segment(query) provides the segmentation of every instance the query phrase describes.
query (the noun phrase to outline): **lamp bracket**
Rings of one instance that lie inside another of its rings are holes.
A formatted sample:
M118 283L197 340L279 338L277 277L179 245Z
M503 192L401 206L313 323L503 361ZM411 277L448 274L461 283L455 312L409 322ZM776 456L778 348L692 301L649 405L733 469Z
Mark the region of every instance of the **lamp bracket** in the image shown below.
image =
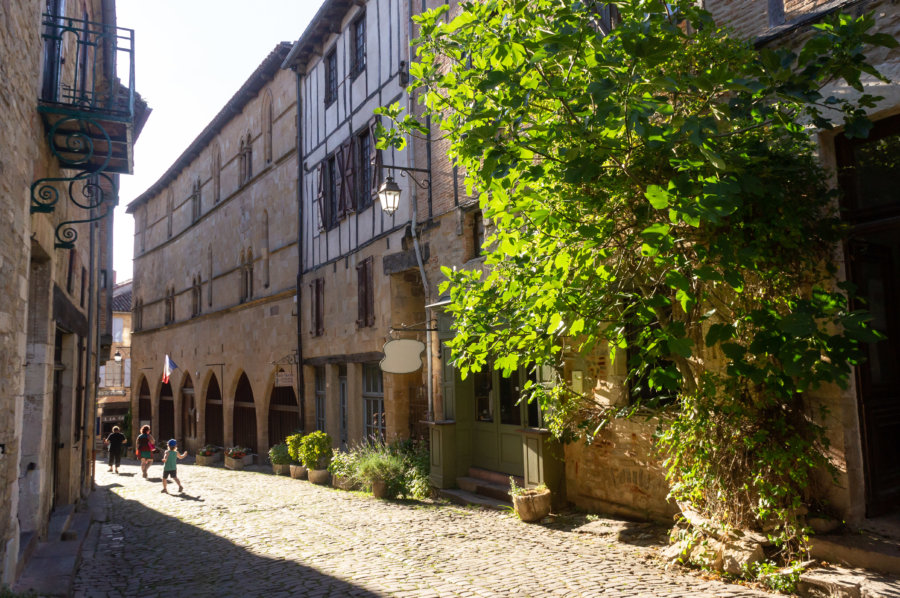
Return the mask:
M384 165L384 168L400 171L400 177L407 177L415 183L421 189L426 190L431 186L430 175L430 171L426 169L389 165ZM422 177L421 181L411 173L421 173L427 175L426 177Z

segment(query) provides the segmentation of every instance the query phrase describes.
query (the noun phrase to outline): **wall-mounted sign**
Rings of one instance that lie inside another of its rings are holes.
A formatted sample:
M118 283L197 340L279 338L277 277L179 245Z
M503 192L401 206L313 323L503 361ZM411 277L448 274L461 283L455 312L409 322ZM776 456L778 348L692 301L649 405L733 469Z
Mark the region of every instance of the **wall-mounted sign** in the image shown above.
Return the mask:
M276 372L275 379L275 387L293 387L294 381L293 372L281 370Z
M380 362L380 366L383 372L387 373L400 374L412 373L418 371L422 366L422 360L421 356L425 349L425 344L418 340L406 339L399 339L386 342L383 347L383 351L385 356Z

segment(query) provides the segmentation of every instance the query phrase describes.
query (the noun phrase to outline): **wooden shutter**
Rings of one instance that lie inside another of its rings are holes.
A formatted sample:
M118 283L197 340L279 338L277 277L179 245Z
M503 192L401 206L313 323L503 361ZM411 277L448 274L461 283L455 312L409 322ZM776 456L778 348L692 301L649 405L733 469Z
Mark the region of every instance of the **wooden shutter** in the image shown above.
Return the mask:
M366 314L367 301L366 284L367 280L366 269L366 260L356 265L358 282L358 310L357 327L361 328L365 326L367 321Z
M355 137L351 137L341 148L342 156L341 166L340 164L342 182L340 199L343 213L345 215L355 211L354 190L354 153L356 146Z
M373 118L369 125L370 146L369 159L371 168L370 194L373 201L377 200L377 194L381 181L382 159L381 151L376 148L376 130L378 121L377 118Z
M374 283L373 279L374 263L374 259L370 256L366 261L366 287L367 291L366 320L366 326L373 326L375 321L374 306Z
M330 198L331 202L335 207L336 217L336 221L342 218L346 215L345 200L344 177L343 166L344 162L345 146L341 145L333 156L334 162L333 162L336 172L328 174L330 183L330 177L334 177L335 185L334 190L336 197Z
M316 321L317 309L316 305L317 293L317 280L314 280L308 284L310 291L310 312L309 333L312 337L316 335L317 327Z
M324 171L325 169L325 162L323 161L318 165L317 172L317 191L316 200L318 204L318 215L319 219L318 224L318 230L324 230L325 226L326 218L325 193L324 185L325 181Z
M324 333L324 278L318 278L316 282L316 335L321 337Z

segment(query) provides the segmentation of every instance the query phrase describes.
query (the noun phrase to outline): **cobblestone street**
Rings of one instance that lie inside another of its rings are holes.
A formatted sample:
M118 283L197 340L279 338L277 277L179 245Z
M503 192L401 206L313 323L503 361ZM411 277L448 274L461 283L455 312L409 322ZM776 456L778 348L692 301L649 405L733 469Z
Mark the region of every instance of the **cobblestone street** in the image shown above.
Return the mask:
M454 596L603 596L608 597L767 596L762 592L662 571L652 559L658 547L615 542L614 538L571 532L573 526L584 522L580 517L572 524L562 520L550 526L523 524L510 514L438 503L383 502L363 494L340 491L266 473L261 466L243 472L181 464L179 470L185 494L161 494L161 465L154 464L146 481L134 461L128 461L117 475L107 472L105 464L97 462L97 491L106 505L107 521L94 523L74 585L75 596L400 596L431 597Z

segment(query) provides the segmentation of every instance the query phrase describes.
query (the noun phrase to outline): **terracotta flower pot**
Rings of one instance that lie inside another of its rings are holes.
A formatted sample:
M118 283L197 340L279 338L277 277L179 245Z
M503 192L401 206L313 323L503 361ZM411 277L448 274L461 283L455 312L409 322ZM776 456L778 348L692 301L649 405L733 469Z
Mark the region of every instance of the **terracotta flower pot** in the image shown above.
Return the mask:
M308 475L309 481L315 484L320 485L326 485L330 483L330 474L327 469L308 469Z
M307 470L306 466L302 465L294 464L289 465L290 474L291 478L296 479L306 479L307 475Z
M524 494L512 496L515 512L523 522L536 522L541 520L549 514L551 509L551 494L550 490L527 490Z
M385 481L381 480L374 480L372 483L372 492L374 497L378 498L383 499L387 497L387 485Z
M272 464L273 472L276 475L290 475L290 464Z
M337 475L332 475L332 486L338 489L344 490L348 491L357 489L357 485L349 478Z

